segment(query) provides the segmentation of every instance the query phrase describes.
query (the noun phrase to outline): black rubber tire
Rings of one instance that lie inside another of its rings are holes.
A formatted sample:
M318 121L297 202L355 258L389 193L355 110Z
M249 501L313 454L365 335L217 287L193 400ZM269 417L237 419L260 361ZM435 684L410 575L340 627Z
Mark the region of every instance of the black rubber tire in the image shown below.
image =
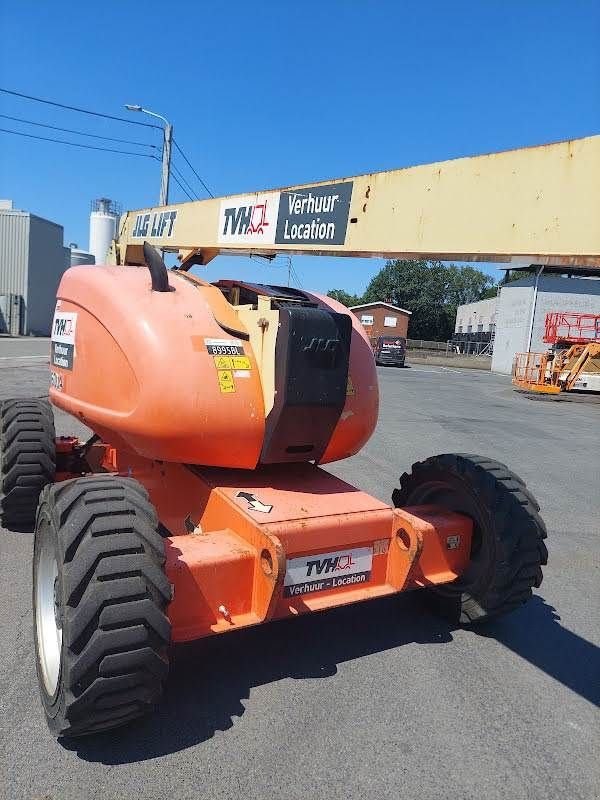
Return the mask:
M36 399L14 399L3 401L0 405L0 525L9 528L30 528L34 526L39 496L44 486L54 481L56 465L55 432L52 410L47 401Z
M505 465L484 457L466 454L442 454L414 464L411 473L402 475L399 488L393 492L394 506L401 507L431 503L469 516L474 524L470 563L465 573L453 583L430 588L437 610L452 621L467 624L483 618L503 614L517 608L531 598L533 587L539 587L543 579L541 567L547 563L546 528L539 512L539 505L522 480Z
M169 668L170 623L165 611L171 599L171 587L164 571L164 543L158 531L159 522L146 490L134 479L96 475L67 481L48 487L42 492L37 516L34 552L33 591L36 661L41 698L49 727L57 735L73 737L90 734L124 724L148 712L160 698ZM39 653L37 594L37 576L40 554L45 537L51 537L58 569L55 597L62 636L57 688L51 696L44 683Z

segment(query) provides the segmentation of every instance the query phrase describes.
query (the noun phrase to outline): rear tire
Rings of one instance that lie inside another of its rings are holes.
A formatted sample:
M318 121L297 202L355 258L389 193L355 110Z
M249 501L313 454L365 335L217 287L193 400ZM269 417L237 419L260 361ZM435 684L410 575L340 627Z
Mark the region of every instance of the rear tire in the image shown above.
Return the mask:
M44 486L54 481L56 465L55 432L52 409L48 402L37 399L14 399L2 402L0 406L0 525L9 528L33 527L40 493Z
M470 517L474 524L470 563L464 574L450 584L441 585L431 589L436 608L446 617L456 622L467 624L482 618L507 613L531 599L533 587L539 587L543 579L541 566L547 564L546 528L539 512L539 505L522 480L503 464L483 457L463 454L443 454L414 464L411 473L402 475L399 488L392 493L395 507L432 503Z
M166 613L172 590L164 572L164 547L157 516L144 488L134 479L97 475L61 482L43 490L37 515L34 551L33 592L36 662L40 693L49 728L57 735L80 736L123 725L147 712L159 700L168 671L169 622Z

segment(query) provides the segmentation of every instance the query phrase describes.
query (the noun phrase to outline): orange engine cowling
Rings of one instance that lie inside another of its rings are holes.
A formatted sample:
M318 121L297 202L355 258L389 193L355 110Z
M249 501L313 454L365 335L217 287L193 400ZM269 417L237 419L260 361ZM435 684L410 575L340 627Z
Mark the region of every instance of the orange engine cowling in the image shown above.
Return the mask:
M376 373L371 348L360 323L347 309L329 298L288 289L224 281L214 286L175 269L168 272L169 291L153 291L147 270L135 267L73 267L64 274L58 292L52 335L50 398L54 404L82 421L107 442L151 459L214 466L250 469L261 463L314 460L323 463L344 458L358 451L370 437L377 421L378 393Z

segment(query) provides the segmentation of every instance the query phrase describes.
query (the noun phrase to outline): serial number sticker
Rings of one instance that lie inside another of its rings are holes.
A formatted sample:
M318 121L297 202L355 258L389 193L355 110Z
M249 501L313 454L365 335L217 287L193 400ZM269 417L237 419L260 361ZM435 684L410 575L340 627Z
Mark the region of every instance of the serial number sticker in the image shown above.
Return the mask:
M235 392L235 385L234 381L233 374L230 370L218 370L218 380L221 393L230 393Z
M447 549L450 550L457 549L460 544L460 535L452 535L447 537Z
M369 547L362 547L295 558L287 560L287 568L284 583L284 597L291 597L320 591L333 588L345 588L365 583L370 579L373 553L373 549Z
M251 376L251 371L249 370L234 370L233 374L234 378L250 378Z
M244 356L243 344L240 340L232 339L217 339L205 338L204 342L208 353L214 356Z

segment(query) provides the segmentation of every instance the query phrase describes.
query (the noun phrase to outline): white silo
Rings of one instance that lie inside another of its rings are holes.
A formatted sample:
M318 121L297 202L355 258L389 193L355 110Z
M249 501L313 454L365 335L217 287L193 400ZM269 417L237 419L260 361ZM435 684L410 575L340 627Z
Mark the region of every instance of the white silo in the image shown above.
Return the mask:
M90 219L90 236L89 251L95 258L95 264L105 264L111 243L116 236L118 221L120 213L120 207L113 201L107 198L101 198L92 201Z

